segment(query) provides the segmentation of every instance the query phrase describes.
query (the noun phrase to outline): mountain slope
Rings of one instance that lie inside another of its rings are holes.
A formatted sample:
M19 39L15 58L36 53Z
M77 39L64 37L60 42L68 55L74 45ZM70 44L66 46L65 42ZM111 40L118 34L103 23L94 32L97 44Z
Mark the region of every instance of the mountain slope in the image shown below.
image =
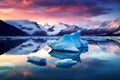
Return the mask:
M28 34L17 28L4 22L5 21L0 20L0 36L24 36L28 35Z
M67 26L62 23L60 23L55 25L54 25L47 29L47 34L50 35L56 35L60 33L60 31L67 28Z
M111 35L115 33L120 31L120 18L118 18L115 20L110 22L109 20L109 22L105 22L102 24L100 26L97 30L99 34L101 33L105 33L107 35Z
M50 27L47 26L47 34L50 35L54 35L61 36L65 34L69 34L74 32L81 31L84 29L75 25L70 25L62 23L59 23Z
M6 20L5 22L16 27L17 28L29 34L30 35L41 35L39 36L47 35L47 34L44 27L43 26L38 24L35 22L34 22L27 20Z

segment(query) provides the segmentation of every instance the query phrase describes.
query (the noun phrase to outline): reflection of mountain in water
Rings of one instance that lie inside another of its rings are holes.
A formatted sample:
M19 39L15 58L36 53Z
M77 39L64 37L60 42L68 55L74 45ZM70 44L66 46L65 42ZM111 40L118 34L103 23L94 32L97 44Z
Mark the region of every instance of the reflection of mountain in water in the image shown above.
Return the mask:
M104 52L108 53L112 52L118 55L120 55L120 41L118 40L114 41L116 40L108 40L106 41L91 41L88 43L93 44L94 44L100 47L100 50L101 48Z
M0 54L2 54L8 51L13 48L14 48L19 45L26 41L27 40L12 40L8 39L10 40L6 40L2 39L4 40L0 40Z
M14 39L16 40L12 39L7 40L9 39L5 40L0 40L0 54L6 53L9 54L16 54L14 55L21 54L28 54L33 52L37 52L39 50L44 47L47 41L48 40L42 39Z
M74 52L62 51L58 51L52 50L49 54L53 57L61 59L71 59L76 61L81 62L80 58L80 54L83 53L87 52L88 50L88 48L81 48L80 47L79 52Z
M10 54L16 54L14 55L21 54L27 54L31 53L36 52L44 47L47 41L48 40L40 39L29 39L29 40L19 45L14 48L12 48L8 51L5 53Z

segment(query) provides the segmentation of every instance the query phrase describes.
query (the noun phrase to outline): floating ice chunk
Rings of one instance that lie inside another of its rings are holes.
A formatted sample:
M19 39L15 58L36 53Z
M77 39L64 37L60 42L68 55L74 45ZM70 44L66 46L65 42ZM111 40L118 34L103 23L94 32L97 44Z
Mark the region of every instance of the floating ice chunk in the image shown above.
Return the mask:
M35 56L28 56L30 57L26 57L28 58L28 62L33 63L31 64L42 65L40 66L46 65L46 59L44 58L39 57Z
M51 47L51 48L55 50L59 50L72 51L79 51L76 46L75 46L72 38L71 35L66 34L66 36L65 34L62 38L55 42L47 44Z
M58 50L67 51L71 51L78 52L79 50L79 48L84 47L88 47L88 42L80 39L80 32L75 32L77 33L67 34L66 34L57 41L47 44L54 50Z
M58 67L67 68L71 67L76 64L77 64L77 61L75 61L71 59L62 59L64 60L60 60L55 62L57 68Z

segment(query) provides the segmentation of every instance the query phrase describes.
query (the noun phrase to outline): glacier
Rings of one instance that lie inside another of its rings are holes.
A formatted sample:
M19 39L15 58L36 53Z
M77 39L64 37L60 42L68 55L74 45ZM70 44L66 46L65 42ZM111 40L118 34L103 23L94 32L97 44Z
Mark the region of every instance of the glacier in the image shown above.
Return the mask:
M58 67L65 68L69 68L78 63L76 62L78 61L75 61L71 59L62 59L64 60L59 60L55 62L57 68Z
M78 52L79 50L79 48L88 47L88 42L84 40L80 39L80 32L76 32L71 34L66 34L57 41L49 43L48 44L53 50L57 50L66 51L71 51Z

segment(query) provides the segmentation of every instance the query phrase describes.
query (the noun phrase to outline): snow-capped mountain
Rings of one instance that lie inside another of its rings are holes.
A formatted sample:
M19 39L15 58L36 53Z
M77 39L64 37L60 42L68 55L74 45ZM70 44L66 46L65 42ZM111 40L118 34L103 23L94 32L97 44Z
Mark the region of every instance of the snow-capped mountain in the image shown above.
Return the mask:
M60 35L68 34L79 31L86 30L84 29L89 30L87 29L88 25L80 26L82 25L78 26L74 25L70 25L62 23L58 23L58 24L51 26L46 25L45 28L47 29L47 34L50 35L57 35L62 36ZM48 28L46 28L46 27L47 27Z
M104 22L97 28L90 26L86 24L82 24L78 26L76 25L71 25L62 23L58 23L58 24L52 26L48 24L45 24L44 26L46 29L47 34L50 35L55 35L60 36L65 34L69 34L74 32L79 31L81 32L81 35L120 35L120 18L115 19L117 20L112 21L108 21Z
M20 55L24 54L28 54L36 52L41 49L46 45L47 40L41 39L29 39L29 40L13 48L6 52L8 54L14 54L19 55L22 54Z
M27 36L28 34L21 30L17 28L16 27L6 23L7 22L5 22L1 20L0 21L0 36Z
M109 35L110 34L118 34L120 31L120 18L117 18L117 19L113 21L109 21L102 23L98 29L97 30L99 34L100 34L100 33Z
M17 28L29 34L30 35L42 35L40 36L45 35L46 35L46 33L45 28L41 25L40 25L35 22L34 22L27 20L6 20L5 22L16 27Z
M43 25L45 26L44 27L46 31L52 26L47 23Z
M88 30L92 29L92 27L86 24L80 24L78 27L84 30Z
M47 34L50 35L55 35L59 34L61 30L66 29L68 27L66 25L62 23L57 23L59 24L54 25L47 29Z
M35 22L34 22L27 20L7 20L3 22L7 24L4 25L8 26L9 23L9 26L12 26L9 28L7 28L5 29L4 30L2 29L6 27L1 27L1 32L2 30L1 34L2 36L2 33L5 33L5 35L12 36L14 34L17 35L15 34L23 35L23 33L27 35L36 36L48 36L46 35L53 36L61 36L65 34L68 34L79 31L81 32L81 35L120 35L120 18L115 19L117 20L112 21L108 21L104 22L97 28L95 28L85 24L82 24L78 26L76 25L72 25L61 23L60 23L53 25L45 24L44 26L40 25ZM9 32L13 34L7 34L6 32L9 31L12 30L13 31ZM12 32L18 32L20 33L16 33L16 34ZM3 23L2 21L1 23ZM3 26L2 24L1 26ZM9 29L11 30L7 30Z

